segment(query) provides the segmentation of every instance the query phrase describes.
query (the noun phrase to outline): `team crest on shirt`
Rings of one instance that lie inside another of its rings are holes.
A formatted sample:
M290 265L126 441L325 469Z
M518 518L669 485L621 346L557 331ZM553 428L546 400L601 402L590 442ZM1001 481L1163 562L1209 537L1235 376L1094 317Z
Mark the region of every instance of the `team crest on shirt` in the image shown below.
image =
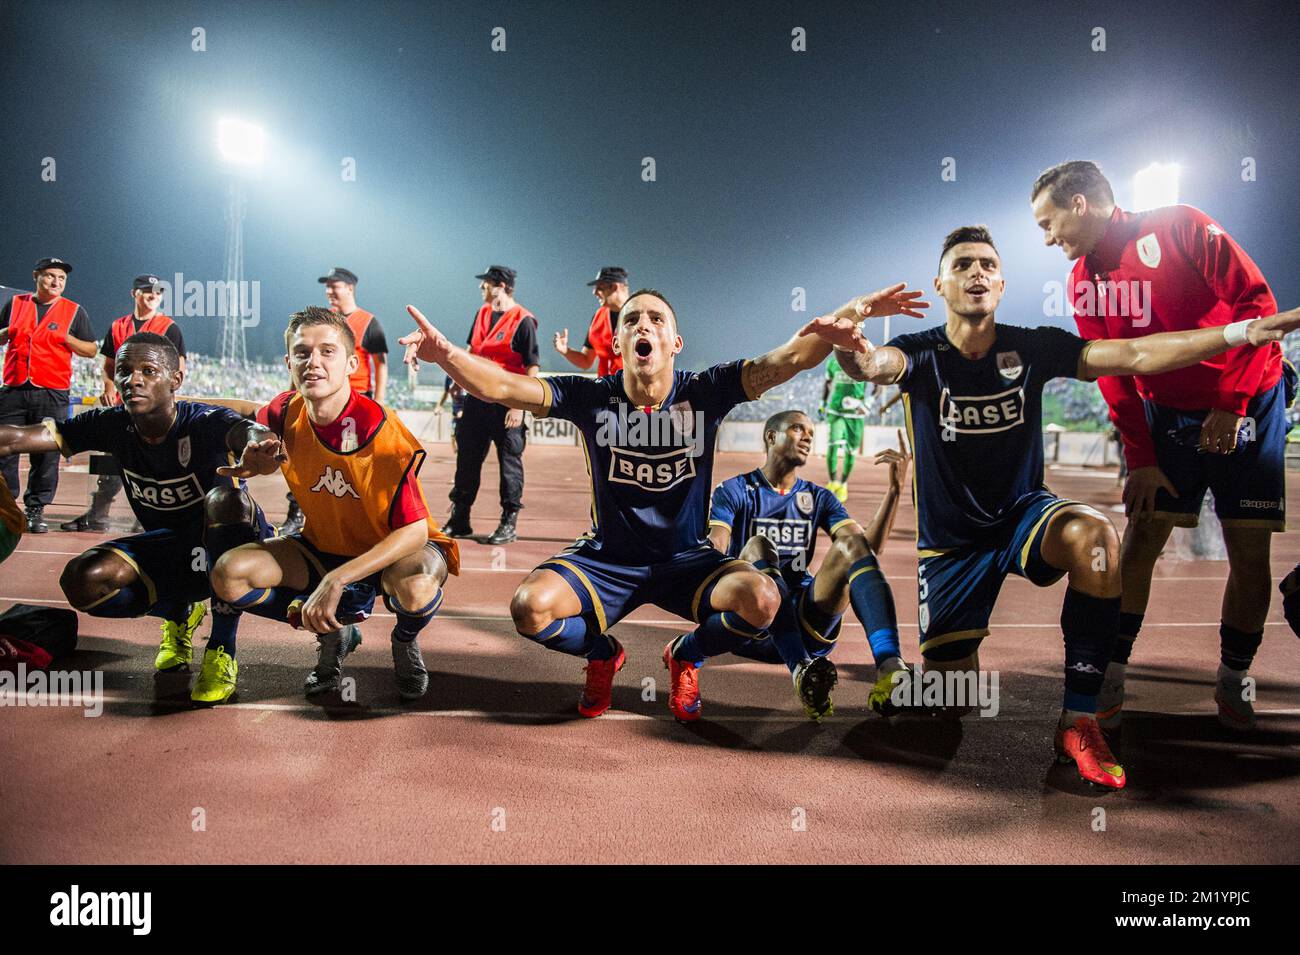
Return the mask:
M671 405L668 410L669 417L679 434L685 437L691 436L694 432L695 418L693 414L690 402L686 401Z
M798 491L795 497L796 505L801 512L807 515L811 515L814 506L814 502L812 493L807 491Z
M53 332L58 330L58 326L57 322L52 322L47 325L47 329Z
M1155 233L1150 233L1138 239L1136 247L1140 261L1149 268L1154 269L1159 266L1161 258L1161 250Z
M1012 381L1020 377L1023 371L1023 362L1017 351L997 352L996 363L1000 376L1009 381Z
M191 457L191 440L189 434L179 438L177 444L177 458L178 462L181 467L188 467Z

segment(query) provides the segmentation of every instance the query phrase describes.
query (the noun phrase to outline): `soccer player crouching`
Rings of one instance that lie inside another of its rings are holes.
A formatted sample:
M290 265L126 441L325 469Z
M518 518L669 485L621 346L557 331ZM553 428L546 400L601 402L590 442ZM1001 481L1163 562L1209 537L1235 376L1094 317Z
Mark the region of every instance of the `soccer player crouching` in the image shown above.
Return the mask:
M339 687L343 659L361 642L356 622L369 613L379 592L397 620L391 636L397 690L404 700L419 699L428 689L428 676L416 638L437 612L446 575L459 573L458 546L439 531L430 517L417 477L426 453L392 411L351 389L349 378L357 363L352 332L344 318L323 308L309 307L292 316L286 332L286 360L294 387L257 411L257 417L276 437L247 445L237 466L222 470L241 477L281 470L307 519L303 532L230 549L218 558L212 570L213 590L232 606L280 621L299 616L302 627L319 634L318 663L305 682L309 697Z
M226 408L175 398L183 380L177 349L167 337L152 333L138 333L127 338L115 354L114 380L123 403L86 412L63 421L25 427L0 427L0 453L59 451L67 458L86 450L111 453L120 464L131 507L145 532L99 543L67 563L59 582L71 606L90 616L112 618L161 617L163 636L154 664L159 671L179 670L192 662L192 637L205 616L203 601L211 596L207 569L223 535L205 533L205 520L236 507L245 518L237 531L241 540L254 540L274 533L261 512L220 468L249 443L270 437L269 431ZM235 692L237 676L236 635L239 612L213 600L213 628L191 696L196 703L223 703Z
M877 665L877 682L868 699L871 709L888 716L896 709L890 699L897 685L891 674L905 668L901 656L893 595L874 556L884 548L911 460L899 431L899 450L887 449L876 454L876 462L890 464L889 488L867 530L854 521L831 490L798 477L797 469L806 463L813 446L815 424L804 412L789 409L772 416L764 425L763 438L767 451L764 466L724 481L712 492L709 538L720 552L745 560L772 577L782 595L782 606L767 635L757 640L729 632L711 635L699 630L679 638L674 654L684 659L704 659L727 652L768 663L785 663L792 673L796 693L809 717L818 721L833 713L832 692L838 677L829 655L837 644L843 615L850 603L864 627ZM818 528L830 535L833 545L814 576L810 571L816 549Z
M1266 344L1300 325L1300 311L1235 324L1128 339L1086 341L1059 328L1020 328L995 323L995 311L1005 288L998 253L986 228L977 226L955 229L944 242L934 287L948 307L944 326L895 338L887 346L840 353L841 365L853 376L901 387L915 460L921 650L927 669L974 671L993 607L1006 574L1015 573L1042 587L1069 575L1061 618L1065 647L1065 694L1054 745L1061 759L1074 761L1082 778L1109 788L1123 788L1126 776L1109 749L1095 717L1098 692L1118 631L1121 584L1117 532L1103 515L1083 504L1058 498L1044 486L1041 389L1054 376L1092 380L1105 375L1150 375L1192 364L1236 346Z
M593 380L577 376L538 378L511 374L452 345L416 308L408 307L420 330L401 339L412 359L436 362L466 390L486 400L573 422L580 433L592 486L592 529L571 547L535 569L518 588L510 606L517 632L545 647L587 659L586 680L578 708L582 717L597 717L610 707L613 678L625 661L624 648L607 631L634 609L648 603L697 622L708 635L734 632L759 640L780 609L780 594L772 579L746 562L720 554L705 537L716 430L731 408L823 362L835 341L850 346L858 336L853 322L869 314L909 313L919 292L904 292L900 285L851 302L837 313L845 323L817 326L823 339L808 325L786 343L756 359L718 365L697 373L675 370L675 358L684 345L674 311L661 293L646 288L630 296L620 312L615 344L625 363L622 371ZM670 675L669 709L681 720L699 719L696 662L675 656L671 643L662 654Z

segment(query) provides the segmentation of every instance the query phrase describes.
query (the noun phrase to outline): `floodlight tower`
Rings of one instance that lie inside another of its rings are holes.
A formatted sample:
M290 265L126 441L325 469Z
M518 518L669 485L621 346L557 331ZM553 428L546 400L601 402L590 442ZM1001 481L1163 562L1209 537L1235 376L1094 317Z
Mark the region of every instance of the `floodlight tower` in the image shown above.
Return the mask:
M244 270L243 224L246 207L245 183L249 175L259 168L263 160L265 136L262 127L234 118L219 119L217 130L218 148L229 174L226 208L226 235L224 281L225 306L222 316L221 360L223 365L244 366L247 362L245 335L245 318L242 313Z

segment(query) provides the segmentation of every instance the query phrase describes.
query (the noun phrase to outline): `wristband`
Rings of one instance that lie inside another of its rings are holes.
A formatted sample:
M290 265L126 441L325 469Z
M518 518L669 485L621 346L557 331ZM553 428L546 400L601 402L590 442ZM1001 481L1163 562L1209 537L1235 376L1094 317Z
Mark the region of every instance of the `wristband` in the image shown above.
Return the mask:
M1247 329L1256 319L1250 319L1231 323L1223 327L1223 336L1229 346L1235 347L1249 343Z

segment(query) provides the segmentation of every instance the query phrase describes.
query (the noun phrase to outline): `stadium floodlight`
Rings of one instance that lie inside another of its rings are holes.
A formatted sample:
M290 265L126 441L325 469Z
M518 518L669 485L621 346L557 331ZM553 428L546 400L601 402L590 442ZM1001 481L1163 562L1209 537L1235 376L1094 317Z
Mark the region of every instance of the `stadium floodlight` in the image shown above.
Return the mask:
M1180 166L1176 163L1152 163L1134 176L1134 192L1133 211L1143 211L1173 205L1179 201L1179 188Z
M255 167L261 164L264 156L265 134L263 127L239 119L227 117L218 120L218 145L222 158L232 165L244 167Z

